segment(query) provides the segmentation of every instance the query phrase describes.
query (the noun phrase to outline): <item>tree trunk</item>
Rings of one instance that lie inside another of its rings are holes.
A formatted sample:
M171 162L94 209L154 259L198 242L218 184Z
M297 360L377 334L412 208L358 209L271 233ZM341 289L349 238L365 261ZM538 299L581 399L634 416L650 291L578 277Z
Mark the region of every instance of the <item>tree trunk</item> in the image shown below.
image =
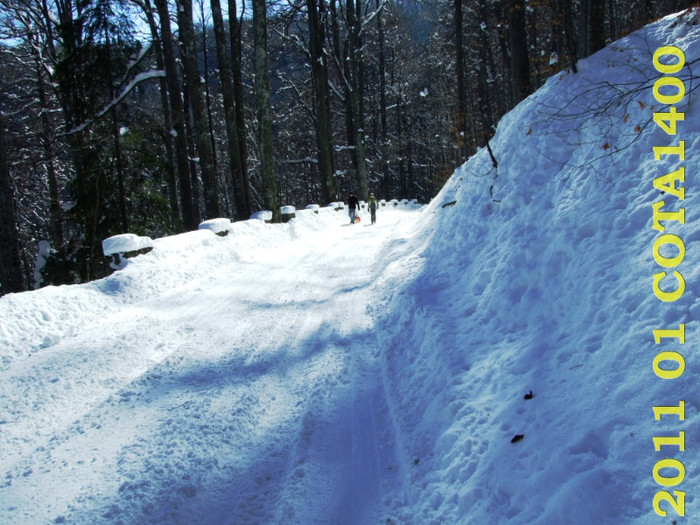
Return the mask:
M588 0L587 35L587 57L601 49L605 47L605 0Z
M252 211L252 200L250 186L248 177L247 156L247 142L246 127L244 111L244 93L242 77L242 50L241 33L242 28L237 16L237 5L235 0L229 0L229 25L231 44L232 71L233 77L237 128L239 139L239 147L241 166L241 176L244 189L244 193L247 197L248 210Z
M50 218L51 240L52 246L57 250L62 250L64 245L63 216L60 204L60 198L56 174L54 156L52 145L51 128L48 115L49 111L45 83L42 68L40 61L40 56L36 53L35 58L38 94L41 111L42 146L47 165L47 179L49 191L49 208Z
M198 65L197 47L192 15L192 0L178 0L178 16L179 34L183 50L183 60L186 78L186 87L188 91L192 109L192 116L194 123L194 135L197 146L204 193L204 201L206 218L213 218L221 216L218 201L218 188L213 149L209 132L208 121Z
M234 190L234 198L236 209L236 217L240 219L248 219L251 214L249 189L243 180L244 174L241 160L240 141L237 125L237 120L235 102L233 74L230 60L226 48L225 35L220 0L211 0L211 7L215 36L220 78L222 89L226 125L227 141L230 163L231 177Z
M457 141L461 153L466 156L466 123L467 119L466 112L466 88L465 65L463 42L463 23L462 0L454 0L455 14L454 18L455 34L456 62L457 88L457 117L456 121Z
M174 45L170 23L167 0L155 0L160 20L164 59L172 119L172 130L175 135L175 147L180 193L180 198L183 217L183 223L185 230L193 230L197 228L198 224L195 218L187 150L187 138L184 119L182 96L178 76L178 70L174 53Z
M386 155L388 127L387 120L387 98L386 75L385 36L384 23L382 13L377 16L378 46L378 64L379 86L379 104L381 131L379 143L381 146L382 156L381 154L379 169L380 173L376 174L381 177L381 185L384 186L384 180L390 177L385 160ZM380 8L380 0L376 0L376 9Z
M274 167L274 155L272 141L272 118L270 100L269 73L267 46L266 0L253 0L253 13L255 64L255 93L258 123L258 139L259 145L264 204L266 208L272 212L272 222L281 222L280 199Z
M489 65L494 66L493 54L488 42L488 27L482 31L484 33L480 39L478 69L478 98L482 117L480 133L482 136L477 138L477 145L483 146L482 140L486 140L493 132L494 116L493 99L494 94L490 88L489 83ZM481 20L486 20L488 15L484 6L480 4L477 11L477 17Z
M525 20L525 0L509 0L508 13L510 42L511 64L511 82L514 105L526 98L531 92L529 61Z
M577 66L578 56L576 43L577 39L577 35L575 33L572 7L571 2L567 0L562 0L562 5L564 17L564 31L565 43L570 67L573 73L577 73Z
M323 26L319 16L324 8L322 0L317 8L316 0L307 0L309 35L309 49L311 60L311 69L314 92L316 115L316 134L318 150L319 171L321 176L323 196L326 203L338 200L338 194L335 176L329 96L327 65L324 49L325 36Z
M213 155L213 164L215 173L218 173L218 163L214 127L214 121L212 107L212 101L210 85L209 60L208 35L207 31L208 27L205 9L205 0L199 0L201 29L202 33L202 56L203 72L202 76L203 80L205 103L209 133L209 138L211 142L211 146Z
M350 109L353 126L355 158L359 185L359 194L361 199L368 199L368 174L366 158L362 96L363 91L362 78L362 57L360 32L361 28L360 11L361 4L360 0L346 0L346 12L349 35L349 50L348 55L349 59L350 75L346 80L349 85Z
M168 99L168 86L166 78L162 77L159 80L159 88L165 131L163 138L166 152L165 167L166 165L166 178L168 186L168 193L171 211L172 222L173 226L177 226L180 222L180 207L178 202L177 187L177 177L175 171L175 158L172 133L173 127L171 108ZM152 7L149 0L145 0L143 4L145 15L150 29L157 69L166 70L165 66L162 42L158 32Z
M114 144L114 159L117 176L119 199L119 207L121 227L123 233L128 232L129 227L125 181L121 143L121 135L118 121L116 104L110 111L110 115L112 127L112 133ZM111 39L108 29L108 25L105 25L105 41L107 56L107 62L106 66L108 81L108 90L110 94L110 100L115 100L115 95L112 68Z
M12 185L8 160L6 156L5 133L6 128L4 120L0 120L0 296L4 294L24 291L26 286L22 269L20 245L17 227L17 217L15 204L13 196Z
M185 109L183 114L187 140L187 147L190 179L190 183L192 190L193 212L193 216L195 224L199 224L202 220L200 212L200 205L201 201L199 172L197 164L197 147L194 139L195 133L194 126L192 122L192 112L188 109L192 107L190 100L190 94L187 85L187 80L185 77L183 92L183 105Z

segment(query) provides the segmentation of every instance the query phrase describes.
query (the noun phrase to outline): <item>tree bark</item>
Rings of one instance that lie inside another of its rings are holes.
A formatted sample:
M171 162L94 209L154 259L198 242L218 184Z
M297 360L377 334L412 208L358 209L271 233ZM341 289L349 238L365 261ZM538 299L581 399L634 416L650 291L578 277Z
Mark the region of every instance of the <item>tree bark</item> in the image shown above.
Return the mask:
M242 44L241 39L242 25L237 17L238 10L236 0L229 0L229 27L231 43L231 56L235 103L237 128L239 139L239 147L241 166L242 171L241 176L244 187L244 192L247 196L249 210L252 211L252 202L250 186L248 177L247 156L247 139L245 118L244 111L244 93L242 77Z
M192 0L178 0L178 16L179 34L183 52L182 57L185 69L186 83L192 109L192 116L194 123L194 132L198 153L204 193L204 201L206 218L213 218L221 216L218 201L218 188L213 149L209 132L208 121L198 66L197 49L192 14Z
M587 35L587 55L589 56L601 49L605 47L605 32L604 28L605 22L605 0L588 0Z
M163 46L163 53L172 119L172 131L175 136L175 148L183 222L184 230L193 230L199 227L195 218L187 150L187 138L184 120L183 105L180 84L178 78L178 70L174 53L174 44L171 29L167 0L155 0L159 16L161 29L161 39Z
M511 82L514 105L521 101L531 93L530 74L525 17L525 0L509 0L508 10L510 51L511 55Z
M366 157L362 95L363 91L362 74L361 26L360 11L361 4L360 0L346 0L346 13L349 36L348 48L349 68L349 76L346 80L349 86L350 107L353 129L354 149L360 198L368 199L368 173L366 161Z
M255 64L255 90L258 124L258 141L259 145L264 204L266 208L272 212L272 222L281 222L280 199L274 167L274 155L272 141L272 119L270 99L269 74L269 65L267 49L267 29L266 6L265 0L253 0L253 13Z
M466 110L466 88L465 65L463 41L463 23L462 0L454 0L455 16L454 15L455 37L456 59L457 91L457 123L456 121L457 140L460 152L465 156L466 132L466 123L467 119Z
M327 203L338 199L338 194L335 176L332 136L332 129L330 117L329 91L327 65L324 49L325 34L320 17L323 11L323 0L321 0L317 9L317 0L307 0L309 35L309 48L311 63L312 82L314 90L314 98L316 113L316 136L317 140L319 168L322 184L323 197Z
M205 10L205 0L199 0L201 29L202 35L202 53L203 75L202 73L205 103L209 133L209 138L211 145L213 156L213 164L215 173L218 173L218 163L216 145L214 130L214 121L212 107L212 101L210 85L209 60L208 35L208 27Z
M35 61L39 102L42 109L41 114L41 125L42 133L41 140L47 167L47 179L49 191L49 208L50 218L51 240L52 246L58 250L62 250L64 245L63 216L60 204L60 198L57 178L56 175L54 154L52 146L51 127L48 116L49 110L45 82L39 55L35 54Z
M6 128L4 120L0 120L0 296L9 293L20 292L26 289L25 279L22 268L19 235L17 229L17 214L13 195L11 178L8 160L6 155L5 132Z
M163 138L166 154L165 164L172 221L173 226L177 226L180 222L180 207L178 202L177 187L177 177L175 171L175 155L173 145L173 137L171 133L173 129L172 114L168 97L168 84L166 78L162 77L159 80L159 88L165 131ZM165 65L162 41L159 34L155 21L153 10L150 0L144 0L142 6L150 29L156 63L156 67L161 70L165 71Z
M478 101L481 118L481 125L479 134L483 137L488 137L492 134L493 121L492 117L493 113L492 102L491 98L492 94L488 84L489 71L488 73L488 64L492 63L489 47L486 36L480 40L479 51L479 58L477 66L478 76ZM480 137L476 137L477 144L481 146ZM483 13L480 12L480 17L483 21Z
M119 208L121 227L123 233L128 232L129 228L125 179L121 141L121 135L118 120L116 105L111 108L110 113L114 146L114 159L117 176L119 199ZM107 56L107 64L106 64L108 83L108 90L110 94L110 100L115 100L115 95L112 68L111 35L109 34L108 25L105 25L105 41Z
M569 65L573 73L577 73L577 66L578 56L576 43L577 37L575 33L573 17L573 12L571 2L567 0L562 0L562 5L564 17L564 29L565 43L568 55Z
M226 49L225 35L220 0L211 0L211 7L215 36L220 78L222 89L226 125L227 141L230 163L231 178L234 191L234 200L236 208L236 218L241 219L248 219L251 214L249 186L243 182L244 174L241 158L240 143L237 122L234 88L233 73L230 59Z

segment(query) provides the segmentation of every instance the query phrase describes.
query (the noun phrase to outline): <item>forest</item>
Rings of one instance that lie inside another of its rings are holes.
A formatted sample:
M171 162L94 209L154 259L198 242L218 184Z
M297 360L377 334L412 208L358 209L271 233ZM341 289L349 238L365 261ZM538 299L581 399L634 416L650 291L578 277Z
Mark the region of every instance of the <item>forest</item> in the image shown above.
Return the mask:
M219 216L244 221L255 211L270 210L274 221L280 221L280 206L328 205L354 191L363 200L373 191L379 198L431 200L457 166L488 142L500 117L562 69L576 75L577 61L656 18L691 7L692 1L611 0L265 0L81 0L0 0L0 295L51 285L77 283L103 277L112 271L100 247L104 238L126 232L155 237L196 229L201 221Z

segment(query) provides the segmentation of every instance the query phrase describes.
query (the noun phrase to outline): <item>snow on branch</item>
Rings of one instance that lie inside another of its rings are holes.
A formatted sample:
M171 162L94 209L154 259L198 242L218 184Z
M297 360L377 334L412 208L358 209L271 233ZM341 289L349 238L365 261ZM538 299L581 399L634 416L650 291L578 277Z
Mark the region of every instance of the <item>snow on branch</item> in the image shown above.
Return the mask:
M66 132L65 135L69 135L81 132L88 128L88 127L101 118L117 105L139 84L145 81L157 78L165 77L165 71L161 70L153 70L137 74L134 78L122 91L115 99L111 101L96 114L93 118L89 119L81 124Z
M388 0L383 0L379 7L375 10L366 18L361 22L361 27L359 35L362 36L366 27L381 13L388 2Z

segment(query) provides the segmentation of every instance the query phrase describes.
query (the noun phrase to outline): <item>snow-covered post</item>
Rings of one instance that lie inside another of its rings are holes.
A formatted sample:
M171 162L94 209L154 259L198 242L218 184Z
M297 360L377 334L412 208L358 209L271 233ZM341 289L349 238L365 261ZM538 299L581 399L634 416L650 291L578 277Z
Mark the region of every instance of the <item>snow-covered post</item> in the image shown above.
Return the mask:
M110 265L114 270L119 269L122 265L122 258L128 258L149 252L153 249L154 243L150 237L140 236L133 234L119 234L103 240L102 245L104 255L111 259Z
M294 206L283 206L280 208L281 218L282 222L287 222L296 216L296 210Z

